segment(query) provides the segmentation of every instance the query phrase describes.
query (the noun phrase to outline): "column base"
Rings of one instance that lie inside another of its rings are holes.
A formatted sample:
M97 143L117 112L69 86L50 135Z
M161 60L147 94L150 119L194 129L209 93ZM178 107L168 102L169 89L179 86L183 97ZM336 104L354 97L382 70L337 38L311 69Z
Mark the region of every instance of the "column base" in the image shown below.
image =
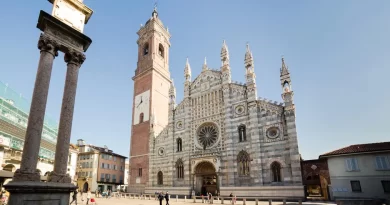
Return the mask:
M5 188L10 194L8 205L18 205L22 204L27 205L68 205L70 201L70 193L77 188L74 184L68 183L41 182L24 181L12 181L5 185L4 186Z
M61 183L71 183L72 181L72 180L69 174L65 174L65 175L58 174L53 171L49 174L48 178L48 182Z
M14 174L13 179L13 181L31 181L40 182L40 180L41 180L39 171L37 170L33 173L28 172L24 171L20 170L22 169L17 169Z

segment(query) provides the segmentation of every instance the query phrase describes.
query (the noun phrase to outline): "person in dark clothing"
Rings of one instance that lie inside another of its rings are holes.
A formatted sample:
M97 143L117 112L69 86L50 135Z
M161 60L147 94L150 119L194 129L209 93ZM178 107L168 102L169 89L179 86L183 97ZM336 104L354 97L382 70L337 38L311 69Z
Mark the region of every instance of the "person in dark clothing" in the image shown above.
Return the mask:
M77 205L77 195L78 193L76 188L73 193L72 199L73 199L70 203L71 205L74 201L76 205Z
M161 191L158 196L158 199L160 203L160 205L162 205L162 200L163 202L164 197Z
M166 205L169 205L169 195L167 191L165 195Z

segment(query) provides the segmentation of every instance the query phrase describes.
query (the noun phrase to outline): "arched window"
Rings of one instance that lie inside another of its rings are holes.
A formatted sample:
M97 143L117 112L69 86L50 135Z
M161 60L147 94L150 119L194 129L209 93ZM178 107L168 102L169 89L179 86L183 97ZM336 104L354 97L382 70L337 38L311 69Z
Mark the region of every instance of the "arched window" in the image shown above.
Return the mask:
M271 164L272 180L274 182L281 182L281 167L280 163L279 163L275 161Z
M160 56L164 58L164 48L162 44L159 44L159 48L158 51L160 52L158 52Z
M149 44L147 43L146 42L143 48L143 55L148 55L149 51Z
M177 152L181 152L182 150L182 140L183 139L179 138L177 140Z
M246 151L242 150L243 151L240 151L237 157L238 167L238 172L239 176L249 176L250 170L250 157L248 153Z
M157 175L157 179L158 185L163 185L163 175L162 171L159 171Z
M180 179L184 178L184 166L183 162L181 158L179 158L176 162L176 168L177 178Z
M288 82L286 81L284 81L283 86L283 91L286 92L290 92L291 88Z
M139 123L142 123L144 120L144 113L140 113L139 119Z
M238 128L239 138L239 142L247 141L246 140L246 126L244 125L240 125Z

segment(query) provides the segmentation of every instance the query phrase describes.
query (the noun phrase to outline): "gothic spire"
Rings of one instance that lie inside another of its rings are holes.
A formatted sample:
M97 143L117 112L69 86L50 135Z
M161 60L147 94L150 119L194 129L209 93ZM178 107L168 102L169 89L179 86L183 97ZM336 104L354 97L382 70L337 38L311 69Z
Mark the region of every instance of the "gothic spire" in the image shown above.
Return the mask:
M185 74L185 81L191 81L191 68L190 66L188 56L186 60L185 71L184 70Z
M248 73L254 72L254 68L253 70L254 65L253 56L251 51L249 47L249 44L246 45L245 62L246 71L247 73L250 72Z
M156 125L157 121L157 117L155 113L155 109L153 108L152 110L151 123L152 128Z
M285 64L284 58L282 55L282 66L280 70L281 77L283 75L288 75L289 73L288 68Z
M171 82L169 92L170 97L171 97L175 98L176 96L176 89L175 88L173 79L171 79Z
M229 53L228 48L226 44L225 40L223 40L223 44L221 50L221 57L222 65L226 65L229 64Z
M205 56L204 63L202 69L202 71L204 71L208 70L207 61Z

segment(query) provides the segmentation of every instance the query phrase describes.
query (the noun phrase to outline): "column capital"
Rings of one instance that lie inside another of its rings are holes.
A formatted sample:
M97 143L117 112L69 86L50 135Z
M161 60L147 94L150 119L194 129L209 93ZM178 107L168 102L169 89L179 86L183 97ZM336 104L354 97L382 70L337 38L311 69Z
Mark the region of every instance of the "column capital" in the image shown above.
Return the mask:
M81 52L77 51L73 49L70 49L69 51L65 53L64 59L66 63L70 64L74 64L80 66L84 62L86 58L84 54Z
M59 44L57 41L52 38L51 38L44 34L41 34L39 39L38 42L38 48L41 52L44 51L49 53L53 55L54 56L58 56Z

